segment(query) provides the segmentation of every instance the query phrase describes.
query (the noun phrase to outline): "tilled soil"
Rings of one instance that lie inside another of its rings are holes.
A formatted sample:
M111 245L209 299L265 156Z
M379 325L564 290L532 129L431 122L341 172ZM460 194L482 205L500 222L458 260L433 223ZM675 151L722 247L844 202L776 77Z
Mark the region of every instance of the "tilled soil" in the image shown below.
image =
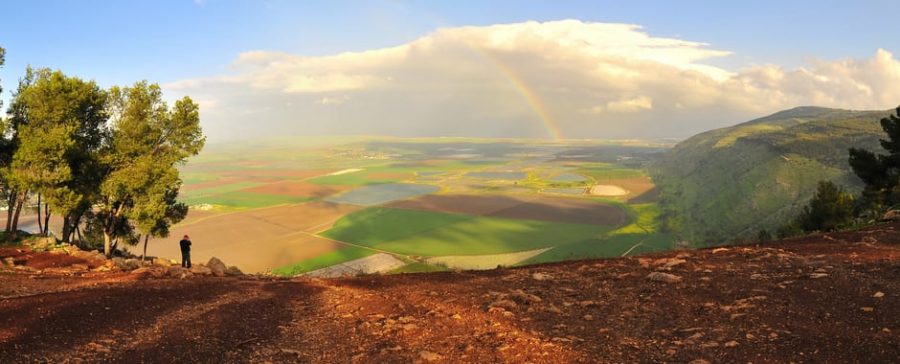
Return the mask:
M150 279L123 273L91 273L81 277L6 271L0 278L0 362L165 362L454 362L692 362L896 362L900 355L900 237L897 226L880 226L862 231L816 236L762 245L675 252L645 257L560 263L502 270L363 277L330 280L247 278Z

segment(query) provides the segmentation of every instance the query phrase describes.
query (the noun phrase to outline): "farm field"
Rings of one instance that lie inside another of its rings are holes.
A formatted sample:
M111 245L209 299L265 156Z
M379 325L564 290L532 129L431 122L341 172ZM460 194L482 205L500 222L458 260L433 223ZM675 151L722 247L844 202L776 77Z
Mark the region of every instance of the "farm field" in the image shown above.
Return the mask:
M187 218L173 228L170 237L150 240L149 255L179 258L177 239L188 233L194 242L193 260L199 262L215 256L248 272L269 272L287 276L316 271L320 274L348 274L353 271L368 273L369 260L384 268L378 272L402 273L456 269L479 269L551 261L648 252L674 248L674 238L658 230L654 214L646 212L656 206L653 182L644 168L669 146L649 143L619 143L596 141L549 142L455 138L285 138L226 146L214 146L181 168L184 184L180 200L191 207Z

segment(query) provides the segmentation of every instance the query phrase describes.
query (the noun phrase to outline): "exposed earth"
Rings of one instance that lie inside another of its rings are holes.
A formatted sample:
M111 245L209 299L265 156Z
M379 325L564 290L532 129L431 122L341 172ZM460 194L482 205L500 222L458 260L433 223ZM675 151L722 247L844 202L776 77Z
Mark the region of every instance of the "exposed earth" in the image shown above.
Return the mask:
M18 268L3 268L0 278L0 363L61 362L260 362L863 362L884 363L897 361L900 349L900 224L878 226L859 231L821 235L759 245L676 251L643 257L567 262L488 271L370 276L329 280L306 278L282 279L259 276L227 277L153 278L144 274L68 270L63 267L77 263L69 256L27 252L5 247L0 255L11 256Z

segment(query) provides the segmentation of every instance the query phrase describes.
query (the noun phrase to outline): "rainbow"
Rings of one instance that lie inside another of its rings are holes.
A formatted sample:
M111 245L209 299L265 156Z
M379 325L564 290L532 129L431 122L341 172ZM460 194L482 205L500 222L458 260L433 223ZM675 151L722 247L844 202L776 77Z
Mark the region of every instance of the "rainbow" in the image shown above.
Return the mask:
M554 140L560 140L564 138L558 125L551 114L547 109L544 103L532 89L528 85L522 77L499 59L488 52L484 51L477 47L469 46L475 51L491 61L505 76L513 86L522 96L541 121L549 136Z

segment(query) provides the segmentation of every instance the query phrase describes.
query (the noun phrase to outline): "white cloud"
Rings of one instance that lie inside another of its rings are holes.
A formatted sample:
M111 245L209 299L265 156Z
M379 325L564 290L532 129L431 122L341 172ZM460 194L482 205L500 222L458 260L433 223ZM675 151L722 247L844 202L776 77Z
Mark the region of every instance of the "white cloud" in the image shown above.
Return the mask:
M204 126L213 139L284 134L368 134L506 136L547 137L538 109L545 111L567 136L609 138L683 136L798 105L886 109L900 104L900 63L887 50L878 50L872 59L831 61L817 60L803 68L786 69L777 65L754 65L735 71L710 65L707 61L732 54L701 42L652 36L636 25L595 23L567 20L439 29L410 43L388 48L311 57L278 52L254 51L241 53L233 63L231 72L213 78L184 80L167 85L170 90L192 95L216 106L204 113ZM265 120L265 129L246 122L248 117Z
M344 103L350 99L346 96L326 96L316 100L316 103L320 105L339 105Z
M612 112L622 113L637 112L643 110L650 110L653 108L652 101L649 97L645 97L641 96L641 97L630 98L607 102L604 106L595 106L589 110L590 113L599 114L607 111Z

